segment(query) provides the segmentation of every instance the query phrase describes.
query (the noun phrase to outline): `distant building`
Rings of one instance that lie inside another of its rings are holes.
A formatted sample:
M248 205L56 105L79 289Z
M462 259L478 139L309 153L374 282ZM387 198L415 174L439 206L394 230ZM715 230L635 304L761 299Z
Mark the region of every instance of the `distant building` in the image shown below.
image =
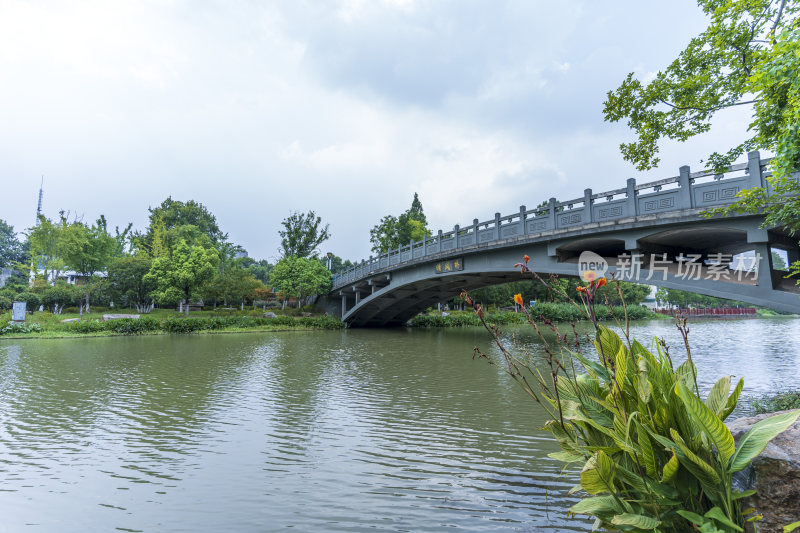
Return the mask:
M88 277L74 271L64 271L59 274L58 279L63 280L70 284L74 285L83 283ZM108 273L104 272L95 272L93 275L100 278L106 278Z
M88 278L82 274L75 271L68 270L59 272L57 277L53 271L48 272L47 281L52 284L59 280L64 281L69 284L75 285L83 283ZM106 278L108 273L99 271L93 274L95 277ZM40 269L39 274L43 276L44 271Z

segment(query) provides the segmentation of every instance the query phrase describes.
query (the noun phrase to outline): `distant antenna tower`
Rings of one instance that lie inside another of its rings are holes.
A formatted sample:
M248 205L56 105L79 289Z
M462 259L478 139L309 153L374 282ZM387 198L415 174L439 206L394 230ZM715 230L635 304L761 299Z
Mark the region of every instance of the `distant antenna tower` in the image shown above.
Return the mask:
M43 175L41 179L40 189L38 197L38 203L37 207L36 222L38 226L40 216L42 211L43 188Z

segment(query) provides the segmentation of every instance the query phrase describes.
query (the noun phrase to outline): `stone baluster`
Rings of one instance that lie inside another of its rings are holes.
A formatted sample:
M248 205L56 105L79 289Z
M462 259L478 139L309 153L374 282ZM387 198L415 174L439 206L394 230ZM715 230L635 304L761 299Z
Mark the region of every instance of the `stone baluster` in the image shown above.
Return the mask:
M550 229L557 229L556 218L556 206L557 200L554 198L549 198L548 213L549 223Z
M680 187L679 198L679 209L688 209L694 206L693 197L691 186L690 169L689 165L685 165L680 167L679 183Z
M626 186L626 196L627 216L638 216L638 201L636 187L636 180L633 178L628 178Z
M748 152L748 188L757 187L765 187L766 183L761 170L760 152L758 151Z

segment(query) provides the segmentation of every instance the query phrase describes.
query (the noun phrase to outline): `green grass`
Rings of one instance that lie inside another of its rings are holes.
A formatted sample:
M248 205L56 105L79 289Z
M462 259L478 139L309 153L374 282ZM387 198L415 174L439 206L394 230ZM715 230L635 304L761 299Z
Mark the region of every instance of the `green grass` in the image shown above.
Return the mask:
M193 333L222 333L299 330L340 329L346 326L339 320L328 316L290 316L286 314L280 314L275 318L264 318L261 310L236 310L196 311L187 316L172 310L158 309L149 314L144 314L138 319L119 319L102 323L102 312L84 314L81 320L64 324L63 320L80 317L75 313L56 315L47 312L35 313L27 317L26 327L4 327L9 323L10 313L0 314L0 338L57 338L135 335L178 334ZM132 311L116 309L114 314L138 314Z
M756 414L760 414L795 409L800 409L800 390L786 391L780 393L769 395L764 395L752 400L752 405Z
M422 314L415 317L409 322L412 327L458 327L477 326L481 325L479 318L471 311L452 311L446 317L438 313ZM570 304L564 303L540 303L530 310L533 317L537 319L541 316L548 320L555 322L566 322L587 320L582 310ZM485 318L486 322L498 325L519 324L527 323L527 316L523 313L517 313L510 311L500 312L487 312ZM664 318L664 315L656 314L641 306L633 306L628 309L629 318L633 320L644 319L657 319ZM611 311L607 306L597 305L595 309L599 320L614 320ZM624 316L622 307L615 307L613 313L620 321Z

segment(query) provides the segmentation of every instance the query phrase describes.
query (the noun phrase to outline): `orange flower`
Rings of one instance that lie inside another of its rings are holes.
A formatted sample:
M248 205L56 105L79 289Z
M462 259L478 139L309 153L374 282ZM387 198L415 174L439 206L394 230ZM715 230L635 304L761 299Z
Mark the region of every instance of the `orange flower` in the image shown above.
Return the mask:
M604 277L597 280L597 287L599 288L605 286L607 283L607 279Z
M526 265L530 260L530 258L526 253L523 257L523 259Z
M592 282L597 278L596 274L593 270L589 270L583 273L583 277L586 282Z
M515 303L519 305L520 306L524 306L524 304L523 299L521 294L515 294L513 298Z
M586 287L582 286L579 286L575 289L579 292L586 293L587 291Z

